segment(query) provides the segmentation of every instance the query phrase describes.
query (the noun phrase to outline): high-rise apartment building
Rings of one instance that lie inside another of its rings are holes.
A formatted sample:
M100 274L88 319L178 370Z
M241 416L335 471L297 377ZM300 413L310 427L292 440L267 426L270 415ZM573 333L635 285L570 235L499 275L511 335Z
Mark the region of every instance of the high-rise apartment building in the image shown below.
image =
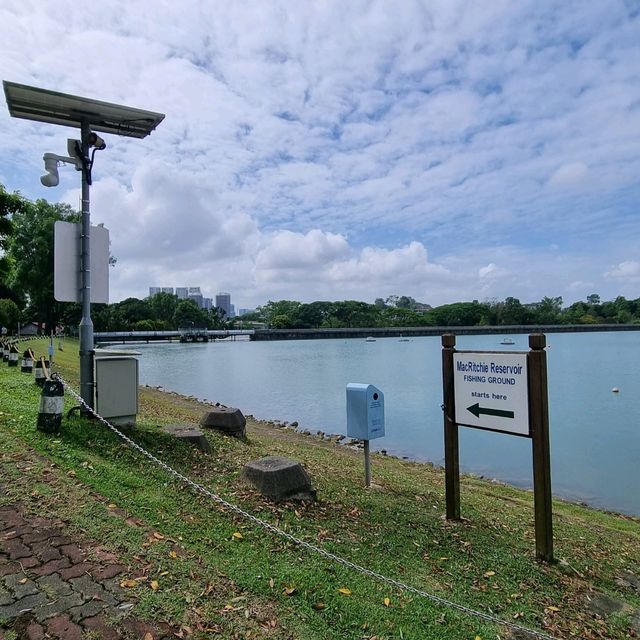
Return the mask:
M187 299L189 290L188 287L176 287L175 292L178 299L182 300Z
M173 295L174 293L174 288L172 287L160 287L152 286L154 287L149 287L149 297L151 297L159 293L167 293Z
M231 297L229 293L222 292L215 295L215 306L223 310L225 314L225 318L229 318L233 317L232 312Z

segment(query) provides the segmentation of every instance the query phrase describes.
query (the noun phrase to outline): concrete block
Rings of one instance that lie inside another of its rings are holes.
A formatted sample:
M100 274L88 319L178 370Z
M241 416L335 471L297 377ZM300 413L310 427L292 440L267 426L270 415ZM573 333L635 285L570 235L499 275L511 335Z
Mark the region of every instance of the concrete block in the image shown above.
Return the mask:
M246 420L240 409L229 407L217 407L209 411L205 412L200 421L200 426L215 429L235 437L245 437Z
M201 430L193 426L184 424L177 425L171 425L163 427L164 431L177 439L188 443L207 453L211 452L211 446Z
M316 492L313 488L310 476L302 466L297 461L279 456L269 456L246 464L243 470L243 477L256 487L264 496L274 501L289 500L315 500Z

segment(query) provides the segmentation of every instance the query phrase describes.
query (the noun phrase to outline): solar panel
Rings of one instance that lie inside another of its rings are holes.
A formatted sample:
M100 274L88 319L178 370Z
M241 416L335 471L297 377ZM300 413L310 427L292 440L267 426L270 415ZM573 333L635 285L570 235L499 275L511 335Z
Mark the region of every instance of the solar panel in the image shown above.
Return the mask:
M80 128L82 121L88 122L92 130L107 133L136 138L143 138L150 134L164 118L164 114L149 111L71 95L10 82L3 81L4 90L10 115L14 117Z

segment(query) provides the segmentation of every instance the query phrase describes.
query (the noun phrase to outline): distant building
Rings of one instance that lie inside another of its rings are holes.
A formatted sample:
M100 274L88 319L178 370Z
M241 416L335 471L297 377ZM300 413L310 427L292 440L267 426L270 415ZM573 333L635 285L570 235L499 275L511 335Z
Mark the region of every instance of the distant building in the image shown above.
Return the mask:
M233 317L232 312L231 296L229 293L221 292L216 295L215 300L215 306L223 310L225 314L225 318L229 318Z
M188 295L188 288L186 287L176 287L175 292L176 296L181 300L187 299Z
M238 316L242 316L247 314L255 312L255 309L244 308L240 308L238 311Z
M211 298L203 298L203 309L209 311L212 309L213 305L213 299Z
M203 301L204 299L201 293L190 293L187 299L192 301L196 303L196 304L199 308L203 308Z
M174 293L174 288L172 287L159 287L153 286L155 287L149 287L149 297L151 297L158 294L159 293L167 293L173 295Z

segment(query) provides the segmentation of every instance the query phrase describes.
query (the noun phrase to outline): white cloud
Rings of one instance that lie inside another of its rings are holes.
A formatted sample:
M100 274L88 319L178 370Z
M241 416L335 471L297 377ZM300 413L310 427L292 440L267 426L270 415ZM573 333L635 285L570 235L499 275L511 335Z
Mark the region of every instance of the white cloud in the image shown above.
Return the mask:
M635 261L632 260L628 261L624 261L614 266L611 270L607 271L604 275L609 278L618 279L633 282L640 282L640 261Z
M575 162L562 165L552 175L549 180L549 184L554 187L572 186L582 182L587 178L588 172L588 166L582 162Z

